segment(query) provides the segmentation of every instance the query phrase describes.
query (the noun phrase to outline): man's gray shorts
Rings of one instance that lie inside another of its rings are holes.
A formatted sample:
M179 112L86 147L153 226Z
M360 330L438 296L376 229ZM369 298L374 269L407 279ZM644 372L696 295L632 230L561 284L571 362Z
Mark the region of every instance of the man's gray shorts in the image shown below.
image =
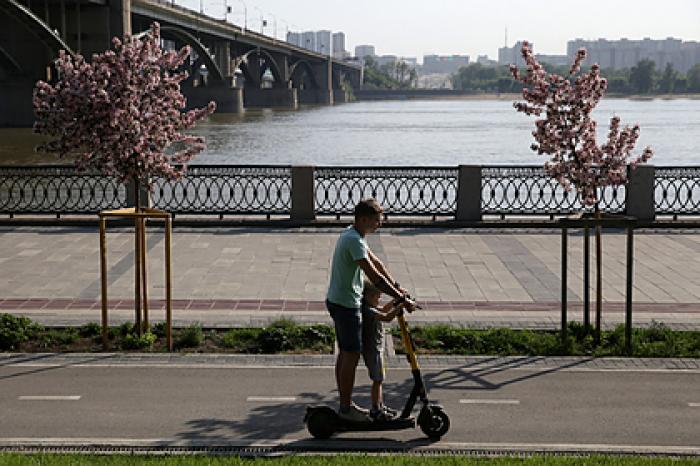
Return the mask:
M326 306L334 322L335 331L339 349L346 352L353 352L358 353L362 352L362 316L359 308L347 308L336 304L326 300Z

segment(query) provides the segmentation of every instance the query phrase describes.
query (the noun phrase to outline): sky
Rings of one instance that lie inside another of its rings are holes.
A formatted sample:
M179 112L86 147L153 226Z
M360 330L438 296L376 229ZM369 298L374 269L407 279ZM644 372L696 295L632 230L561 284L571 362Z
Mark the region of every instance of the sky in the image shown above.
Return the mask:
M179 4L196 9L203 5L208 15L223 18L225 4L233 8L229 21L243 23L243 6L247 6L248 28L259 30L261 15L269 22L265 33L273 36L273 24L276 17L278 37L283 37L287 29L296 31L325 29L345 32L346 48L353 53L355 45L372 44L379 55L386 54L421 58L426 54L467 54L473 58L485 54L497 59L497 51L505 42L505 29L508 28L508 45L512 46L517 40L526 39L534 43L536 53L565 54L567 41L575 38L640 39L647 37L658 39L669 37L700 41L700 0L588 0L582 1L516 0L264 0L174 0Z

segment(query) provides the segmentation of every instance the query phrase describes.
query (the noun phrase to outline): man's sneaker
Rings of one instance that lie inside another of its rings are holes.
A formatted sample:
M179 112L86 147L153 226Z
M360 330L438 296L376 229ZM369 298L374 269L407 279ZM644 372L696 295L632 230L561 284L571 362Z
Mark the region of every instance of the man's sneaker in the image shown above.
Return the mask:
M356 405L352 404L347 412L343 412L339 411L338 414L339 418L346 421L359 423L366 422L370 422L369 416L361 411Z
M351 406L355 408L358 411L366 415L369 415L370 411L369 409L363 408L353 402L351 402Z

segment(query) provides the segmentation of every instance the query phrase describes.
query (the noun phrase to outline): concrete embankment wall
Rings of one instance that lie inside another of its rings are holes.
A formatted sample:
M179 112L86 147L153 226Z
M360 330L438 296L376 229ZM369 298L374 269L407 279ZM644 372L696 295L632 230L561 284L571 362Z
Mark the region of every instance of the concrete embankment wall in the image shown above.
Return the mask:
M356 90L354 93L356 100L361 101L384 100L406 100L429 99L459 99L482 98L488 95L475 92L444 89L408 89L406 90ZM491 97L498 98L499 96L495 94L487 94Z

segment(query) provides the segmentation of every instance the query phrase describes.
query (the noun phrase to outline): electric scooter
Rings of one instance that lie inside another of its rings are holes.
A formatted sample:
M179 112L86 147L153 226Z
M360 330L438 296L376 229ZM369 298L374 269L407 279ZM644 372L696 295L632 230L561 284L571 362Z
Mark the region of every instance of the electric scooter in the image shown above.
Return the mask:
M410 363L414 384L404 407L400 415L393 419L384 421L352 422L341 419L335 410L326 405L308 406L304 420L308 430L313 437L319 439L327 439L337 432L372 431L385 431L415 428L417 424L426 436L433 440L438 440L448 432L450 425L450 419L439 404L430 403L417 359L414 341L409 331L403 309L397 315L398 321L407 358ZM423 404L417 417L411 416L418 399Z

